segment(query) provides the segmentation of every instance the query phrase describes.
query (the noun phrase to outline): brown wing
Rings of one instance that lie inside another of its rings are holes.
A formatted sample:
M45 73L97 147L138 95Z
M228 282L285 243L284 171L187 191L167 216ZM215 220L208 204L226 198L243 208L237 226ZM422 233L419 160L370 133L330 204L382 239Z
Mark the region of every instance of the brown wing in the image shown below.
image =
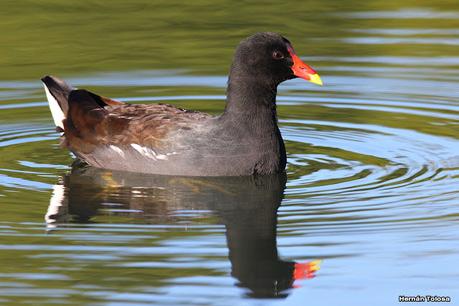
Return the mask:
M64 121L65 139L64 144L77 154L80 153L89 154L98 147L107 145L126 146L134 144L161 150L168 144L168 133L182 129L186 130L191 123L201 121L211 116L199 112L189 111L165 104L127 104L99 96L85 90L73 90L69 96L69 109L68 116Z

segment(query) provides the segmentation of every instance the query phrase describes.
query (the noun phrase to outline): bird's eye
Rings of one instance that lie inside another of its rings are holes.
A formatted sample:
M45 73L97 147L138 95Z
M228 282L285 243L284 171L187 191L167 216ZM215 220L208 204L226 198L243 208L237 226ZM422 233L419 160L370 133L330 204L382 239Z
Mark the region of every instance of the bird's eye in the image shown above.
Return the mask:
M272 56L274 59L279 60L284 58L284 54L282 52L278 51L273 51Z

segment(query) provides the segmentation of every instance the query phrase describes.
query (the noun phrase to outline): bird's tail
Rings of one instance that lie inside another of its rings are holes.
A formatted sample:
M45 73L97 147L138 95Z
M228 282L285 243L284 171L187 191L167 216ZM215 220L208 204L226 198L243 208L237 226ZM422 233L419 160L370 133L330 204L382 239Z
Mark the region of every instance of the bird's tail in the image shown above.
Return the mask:
M62 80L52 76L46 76L41 79L43 83L49 105L56 128L64 131L64 126L63 121L66 117L68 112L69 106L68 100L70 92L75 89L69 85Z

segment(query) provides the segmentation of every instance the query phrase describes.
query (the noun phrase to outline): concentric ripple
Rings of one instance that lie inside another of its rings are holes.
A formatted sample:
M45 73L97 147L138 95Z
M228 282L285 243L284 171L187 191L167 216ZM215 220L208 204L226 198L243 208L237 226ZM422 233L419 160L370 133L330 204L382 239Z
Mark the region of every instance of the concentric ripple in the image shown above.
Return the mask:
M420 8L366 11L367 5L359 2L360 11L330 12L326 5L320 4L320 14L304 16L297 8L288 15L308 22L288 29L295 34L300 29L323 30L303 43L299 33L297 51L305 50L312 56L302 58L320 72L325 87L313 87L301 80L292 80L281 85L278 92L278 119L288 154L287 179L283 175L261 178L204 178L160 177L120 173L72 166L72 155L60 148L41 86L35 81L0 81L0 261L0 304L119 305L277 305L280 297L288 305L392 305L400 294L437 294L459 298L457 289L459 248L459 87L457 46L459 29L458 12ZM78 73L66 78L71 84L131 103L150 103L163 102L217 114L223 110L226 78L220 70L205 69L218 66L213 60L220 51L207 44L227 35L228 29L216 14L226 27L215 34L205 31L206 48L200 49L196 68L176 69L125 71L120 63L119 72ZM107 55L109 47L92 59L103 64L123 60L123 48L133 53L136 48L116 40L117 54ZM176 59L194 59L184 37L168 37L185 44ZM150 29L143 34L137 19L134 33L142 33L136 44L151 36ZM129 65L146 66L132 55ZM140 50L162 50L168 46L140 48ZM103 19L89 14L93 23ZM165 26L156 24L156 33ZM157 51L156 57L169 52ZM156 67L164 67L159 58Z
M0 187L2 203L18 203L4 208L12 221L2 223L0 234L5 239L0 246L5 252L23 254L21 259L47 267L27 272L18 268L0 275L1 296L18 296L19 292L12 289L18 287L25 297L39 296L44 300L58 300L71 295L79 296L81 300L109 300L115 303L189 303L194 304L214 298L212 291L224 291L220 298L226 301L239 295L262 296L245 275L242 267L256 263L235 260L241 247L233 245L250 238L239 236L240 226L230 216L236 212L205 202L218 196L223 204L228 183L172 180L154 182L125 177L121 180L109 172L78 177L68 176L72 157L60 148L44 101L24 97L24 101L6 101L0 108L9 115L0 127ZM433 95L431 86L450 86L453 81L415 82L397 68L385 67L383 72L403 83L395 87L371 67L361 65L355 75L343 77L338 73L354 65L353 58L339 58L324 72L331 87L304 94L304 83L293 81L281 87L278 100L279 122L288 152L288 183L278 214L279 247L293 262L309 261L319 258L328 261L363 257L376 234L384 241L394 233L402 235L407 231L422 231L426 228L446 228L459 219L457 187L459 183L459 142L456 134L459 122L459 106L452 92ZM225 98L213 88L206 89L199 78L171 75L169 84L163 84L165 78L145 72L132 77L123 74L123 79L142 78L141 85L130 89L142 93L144 86L198 87L208 95L136 96L119 98L132 103L149 103L163 101L215 113L222 109ZM91 281L86 274L79 276L77 271L96 272L101 264L130 286L120 288L114 279L107 278L101 283ZM103 74L104 82L99 84L97 75L89 80L97 85L115 86L121 75L113 74L113 79ZM141 273L158 277L158 281L145 285L129 276ZM224 77L215 79L213 87L223 90ZM80 277L86 284L81 288L69 284ZM276 257L269 265L289 264L286 260ZM366 86L352 90L350 84L361 83L364 77ZM52 236L42 243L45 227ZM373 98L389 91L389 87L394 89L382 99ZM258 233L254 236L252 244L260 243ZM158 276L163 273L175 273L176 277ZM255 216L261 213L259 209L249 213ZM360 238L342 238L351 235L358 234ZM39 89L30 89L33 98ZM28 111L32 118L22 118ZM18 215L18 204L24 212ZM269 223L270 232L276 223ZM44 217L47 227L40 224ZM20 244L10 244L19 238ZM60 285L49 285L58 280Z

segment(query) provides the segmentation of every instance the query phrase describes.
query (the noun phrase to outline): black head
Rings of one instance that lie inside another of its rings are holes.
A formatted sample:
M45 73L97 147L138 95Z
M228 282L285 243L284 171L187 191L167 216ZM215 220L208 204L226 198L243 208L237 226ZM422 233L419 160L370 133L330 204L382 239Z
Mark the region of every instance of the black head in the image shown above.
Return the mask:
M240 78L249 78L261 82L276 85L286 80L298 77L300 77L317 84L322 84L320 78L314 70L299 59L296 55L290 42L285 38L278 34L270 32L257 33L243 40L236 49L230 76Z

